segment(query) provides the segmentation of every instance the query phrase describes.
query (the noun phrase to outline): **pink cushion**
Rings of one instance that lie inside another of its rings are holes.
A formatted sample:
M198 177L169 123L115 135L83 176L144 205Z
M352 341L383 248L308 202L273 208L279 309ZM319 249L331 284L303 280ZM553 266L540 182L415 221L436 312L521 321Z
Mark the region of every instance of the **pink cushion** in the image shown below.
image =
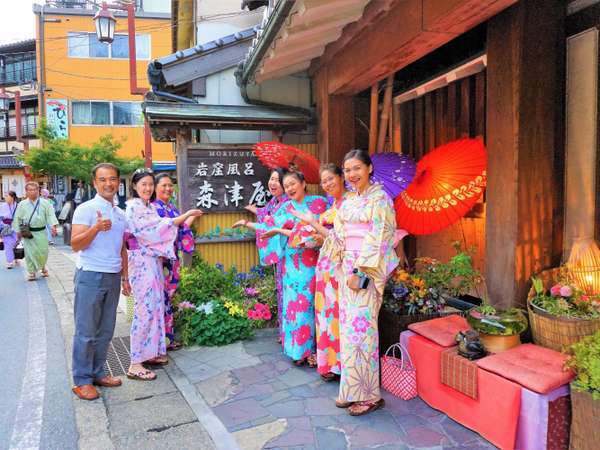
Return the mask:
M563 369L567 356L556 351L532 344L524 344L484 358L477 361L479 367L513 381L528 389L541 394L545 394L571 381L574 376L573 372Z
M426 338L443 347L451 347L457 345L455 338L457 333L461 331L468 330L469 326L466 320L462 317L455 314L447 316L411 324L407 327L414 332Z

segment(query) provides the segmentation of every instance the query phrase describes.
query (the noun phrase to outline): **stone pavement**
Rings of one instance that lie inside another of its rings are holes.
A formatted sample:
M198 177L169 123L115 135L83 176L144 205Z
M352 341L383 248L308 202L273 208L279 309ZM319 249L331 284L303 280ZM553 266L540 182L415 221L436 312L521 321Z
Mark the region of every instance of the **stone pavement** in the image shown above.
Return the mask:
M91 402L81 401L73 396L79 439L79 449L221 449L225 450L280 449L444 449L448 448L479 449L495 448L476 434L429 407L418 398L406 402L383 392L387 407L365 416L352 418L345 410L334 407L338 386L337 382L324 383L314 369L295 367L282 353L273 330L259 330L254 339L221 347L193 347L170 353L171 364L157 371L158 379L152 382L133 381L123 378L123 386L116 389L103 389L101 399ZM50 252L48 286L58 308L69 367L73 330L73 286L74 256L68 247L56 246ZM119 307L115 336L129 336L124 304Z
M123 386L113 389L101 388L101 398L94 401L83 401L72 395L79 438L78 447L83 450L134 449L159 449L163 450L200 449L214 449L215 445L196 415L165 370L157 370L158 377L156 381L150 382L131 381L122 376ZM51 248L48 266L50 270L50 276L47 280L49 289L58 309L65 346L66 356L70 373L73 329L73 287L74 255L68 247L56 246ZM119 307L115 336L129 336L129 327L124 310Z
M323 382L314 369L295 367L282 353L273 330L260 330L253 339L223 347L205 347L187 348L170 354L171 358L194 386L227 429L236 439L241 449L369 449L441 449L451 448L474 449L491 449L496 448L481 437L428 406L418 398L406 402L383 391L387 407L360 418L349 416L346 411L335 407L338 382Z

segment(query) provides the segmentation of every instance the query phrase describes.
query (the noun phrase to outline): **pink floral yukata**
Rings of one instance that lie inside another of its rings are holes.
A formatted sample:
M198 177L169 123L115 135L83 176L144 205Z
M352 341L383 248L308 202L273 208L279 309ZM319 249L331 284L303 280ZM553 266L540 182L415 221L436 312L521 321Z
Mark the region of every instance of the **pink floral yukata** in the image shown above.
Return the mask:
M175 338L173 308L172 299L177 289L180 278L180 271L181 263L179 259L179 251L190 254L194 252L195 245L192 231L185 223L179 226L177 237L175 241L175 253L176 259L172 260L164 258L162 259L165 282L165 334L169 345L173 343ZM180 215L179 210L170 202L166 204L157 198L153 203L157 212L160 217L174 218Z
M146 205L139 197L127 201L126 213L128 232L127 240L128 252L129 280L132 288L134 300L134 314L131 329L131 364L138 364L153 358L166 354L165 322L164 280L162 258L175 260L174 244L176 239L179 227L173 224L173 218L161 218L158 214L154 205Z
M398 259L393 246L396 227L395 213L390 198L380 186L375 184L368 187L362 196L354 192L347 194L334 222L334 229L320 251L334 262L342 264L339 282L340 343L341 365L341 376L339 394L339 401L376 401L380 399L379 376L378 328L377 322L385 284L388 277L398 264ZM355 268L367 275L371 280L367 289L354 291L346 285Z

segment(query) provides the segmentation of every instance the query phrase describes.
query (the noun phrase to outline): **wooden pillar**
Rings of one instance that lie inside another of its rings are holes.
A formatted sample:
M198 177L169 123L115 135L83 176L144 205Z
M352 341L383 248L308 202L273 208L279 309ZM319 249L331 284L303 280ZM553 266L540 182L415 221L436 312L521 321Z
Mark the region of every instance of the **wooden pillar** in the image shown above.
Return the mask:
M191 141L191 130L182 128L176 131L175 153L176 151L176 174L178 189L178 198L179 210L183 213L189 209L196 206L191 202L192 196L188 189L188 179L190 175L188 165L188 147ZM189 267L192 262L192 255L183 252L183 265Z
M486 279L489 297L492 304L503 307L525 304L530 276L556 264L560 257L556 252L556 240L562 237L562 194L563 186L560 160L563 153L564 44L564 27L565 5L561 0L529 0L517 4L494 17L487 24L487 135L488 169L486 225Z
M329 95L327 70L325 66L315 75L315 97L317 108L317 116L318 124L317 129L318 155L320 162L332 162L340 165L346 152L354 147L355 139L355 128L354 105L353 96Z

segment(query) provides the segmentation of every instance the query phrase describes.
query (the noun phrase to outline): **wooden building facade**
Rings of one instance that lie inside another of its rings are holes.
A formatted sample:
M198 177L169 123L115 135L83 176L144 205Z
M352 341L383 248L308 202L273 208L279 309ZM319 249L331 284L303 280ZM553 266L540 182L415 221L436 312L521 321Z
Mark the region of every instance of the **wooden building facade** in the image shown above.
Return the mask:
M559 265L567 257L565 221L565 178L569 178L564 135L590 137L582 143L573 142L571 161L584 145L593 157L593 172L578 176L574 168L570 177L587 180L585 186L594 193L592 200L580 204L581 185L571 190L573 209L596 215L597 139L598 1L490 0L388 0L357 2L305 0L273 2L270 18L244 60L242 83L258 84L306 69L313 80L314 106L316 110L318 153L321 161L340 162L345 153L353 147L399 151L419 158L431 148L462 136L484 136L488 157L486 194L475 210L453 227L434 235L408 239L407 251L414 256L446 257L451 250L450 242L456 239L477 247L476 262L485 275L489 300L497 306L524 304L530 277L541 270ZM574 112L587 118L585 122L565 118L565 99L580 91L580 81L573 83L569 92L567 60L574 77L589 66L597 70L585 79L594 91L580 92L581 99L593 100L582 113L576 102ZM589 29L593 35L571 58L566 50L569 39Z

